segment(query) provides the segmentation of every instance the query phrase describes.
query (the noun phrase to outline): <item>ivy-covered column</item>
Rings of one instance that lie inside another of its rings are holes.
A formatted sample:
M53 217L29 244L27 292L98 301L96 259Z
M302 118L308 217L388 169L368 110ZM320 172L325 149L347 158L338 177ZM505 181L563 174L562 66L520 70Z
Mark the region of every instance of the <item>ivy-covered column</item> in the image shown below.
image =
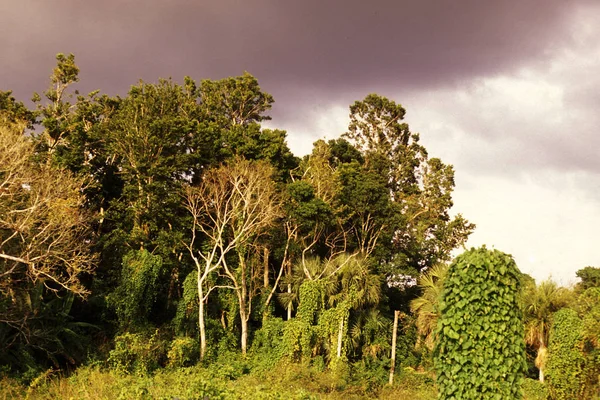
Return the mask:
M436 372L440 399L522 399L521 385L526 367L525 356L525 349L521 308L519 303L520 279L521 274L511 256L496 250L490 250L483 248L469 250L456 258L450 267L445 283L440 307L441 317L438 322L436 345L434 351Z

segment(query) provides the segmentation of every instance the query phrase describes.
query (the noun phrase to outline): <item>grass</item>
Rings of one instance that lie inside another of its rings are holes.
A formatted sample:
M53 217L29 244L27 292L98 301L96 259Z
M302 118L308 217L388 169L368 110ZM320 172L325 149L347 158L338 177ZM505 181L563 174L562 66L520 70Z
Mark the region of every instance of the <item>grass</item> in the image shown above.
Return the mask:
M310 400L314 399L337 400L349 400L370 398L393 399L402 398L420 400L434 400L436 395L431 378L414 372L407 372L398 377L394 386L380 385L364 385L359 381L351 381L330 371L320 372L313 368L295 364L282 363L271 371L259 373L246 373L240 376L236 376L226 369L213 367L206 368L196 367L173 369L163 369L149 375L138 375L124 374L94 366L86 366L79 368L70 378L48 372L35 379L28 387L13 379L3 378L0 382L2 388L0 399L65 399L88 400L113 399L187 399L191 400L200 399L287 399Z
M77 400L131 399L188 400L244 399L253 400L290 399L305 400L322 399L326 400L389 399L434 400L437 396L433 376L427 373L420 373L410 369L403 370L396 378L393 386L382 382L366 384L361 376L343 377L331 371L321 372L314 368L292 363L281 363L269 371L251 372L235 365L235 361L230 364L213 365L209 367L169 368L159 369L154 374L141 375L121 373L98 366L83 366L68 378L48 370L36 378L28 386L7 377L0 378L0 400L15 399L42 400L58 399ZM535 381L527 379L524 385L525 395L524 400L539 400L547 398L547 392Z

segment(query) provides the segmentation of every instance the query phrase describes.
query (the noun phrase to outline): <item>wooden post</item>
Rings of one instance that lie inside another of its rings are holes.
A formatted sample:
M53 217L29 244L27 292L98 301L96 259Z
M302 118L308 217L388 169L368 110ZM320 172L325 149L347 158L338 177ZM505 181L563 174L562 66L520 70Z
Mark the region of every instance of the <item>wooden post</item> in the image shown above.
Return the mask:
M397 332L398 322L400 311L396 310L394 312L394 320L392 338L391 364L389 379L389 384L392 385L393 383L395 366L396 356L396 350Z

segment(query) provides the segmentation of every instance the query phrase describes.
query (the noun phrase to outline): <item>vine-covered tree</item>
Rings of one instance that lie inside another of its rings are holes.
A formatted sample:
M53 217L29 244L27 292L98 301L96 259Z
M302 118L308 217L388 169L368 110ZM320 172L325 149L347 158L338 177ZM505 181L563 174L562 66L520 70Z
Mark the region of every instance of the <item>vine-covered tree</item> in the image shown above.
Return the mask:
M520 297L521 274L511 256L496 250L491 251L483 248L469 250L456 258L450 266L445 280L440 308L441 316L438 321L437 334L438 339L434 349L435 366L440 399L473 399L522 398L521 386L526 365Z
M584 388L583 372L584 362L584 357L581 350L583 339L583 324L576 311L568 308L564 308L556 312L553 317L552 328L549 337L549 353L547 369L548 381L551 397L553 399L575 399L580 398Z

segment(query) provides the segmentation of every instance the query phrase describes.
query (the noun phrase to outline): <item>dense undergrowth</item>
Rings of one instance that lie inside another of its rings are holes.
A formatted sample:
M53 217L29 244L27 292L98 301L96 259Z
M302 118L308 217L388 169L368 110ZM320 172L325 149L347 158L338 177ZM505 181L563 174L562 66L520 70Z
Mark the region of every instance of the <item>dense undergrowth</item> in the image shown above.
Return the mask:
M386 385L385 379L363 376L359 370L342 377L331 371L320 371L314 367L282 362L269 371L251 370L248 364L241 360L227 364L214 364L209 367L164 368L149 374L128 374L94 365L82 367L69 377L57 375L50 370L42 374L27 385L14 379L5 378L1 381L2 389L1 399L138 399L307 399L363 399L367 398L428 400L436 398L433 376L407 368L399 374L393 387Z
M395 399L432 400L438 398L433 374L408 368L399 371L393 385L389 385L382 375L376 377L354 366L348 374L341 376L332 371L321 371L315 367L286 362L281 362L268 371L252 369L248 362L237 360L227 364L217 363L207 367L200 366L176 368L164 368L148 374L128 374L94 364L80 368L70 376L64 376L49 370L41 374L28 385L16 379L5 377L0 380L0 399L79 399L84 400L117 399L177 399L181 400L228 399L296 399L300 400L321 399ZM523 400L538 400L547 398L547 388L533 379L526 379L523 388L525 395Z

